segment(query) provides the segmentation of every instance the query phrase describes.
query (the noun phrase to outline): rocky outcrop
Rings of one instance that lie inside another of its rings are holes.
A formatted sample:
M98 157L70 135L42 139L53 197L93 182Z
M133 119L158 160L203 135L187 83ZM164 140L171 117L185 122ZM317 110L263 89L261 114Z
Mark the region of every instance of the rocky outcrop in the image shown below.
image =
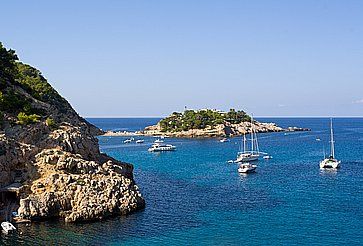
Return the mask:
M10 60L6 63L0 62L0 189L15 182L21 185L18 191L18 214L21 219L40 220L57 217L68 222L96 220L115 215L126 214L144 208L145 202L133 178L133 165L118 161L100 152L96 135L103 132L89 123L77 114L68 102L53 89L41 75L39 71L29 66L17 62L11 51L6 51L0 43L0 54L10 54L10 58L3 56ZM19 119L20 112L36 116L33 120ZM5 201L0 202L3 206L7 201L5 195Z
M76 155L56 149L47 149L36 155L36 161L34 165L41 177L29 184L30 194L20 200L20 207L18 211L21 217L29 219L42 219L54 217L62 217L68 222L96 220L119 214L126 214L136 210L145 204L137 186L129 175L132 166L128 164L122 164L109 160L101 165L97 162L84 160L80 155Z
M172 137L184 137L188 138L193 137L230 137L242 135L251 132L251 122L242 122L238 124L233 124L226 122L225 123L216 125L214 128L209 126L203 129L191 129L186 131L182 131L166 132L162 131L159 124L147 127L142 131L135 133L141 135L158 136L162 135ZM272 132L308 130L308 129L293 127L286 129L281 128L274 123L263 123L255 121L254 126L255 131L259 133Z

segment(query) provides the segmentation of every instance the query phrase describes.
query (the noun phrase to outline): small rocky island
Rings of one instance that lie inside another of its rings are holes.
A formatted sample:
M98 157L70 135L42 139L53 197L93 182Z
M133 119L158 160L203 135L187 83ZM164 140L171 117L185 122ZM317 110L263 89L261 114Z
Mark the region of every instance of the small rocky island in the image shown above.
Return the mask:
M292 127L285 129L278 126L274 123L262 123L255 120L251 120L251 117L242 110L236 111L234 108L227 112L223 112L218 110L203 109L201 110L185 110L183 113L175 112L160 121L155 125L146 127L143 131L137 132L135 134L150 136L160 136L160 135L172 137L184 137L188 138L193 137L231 137L240 135L251 132L251 126L253 125L256 132L260 133L265 132L299 131L306 131L311 130L306 128Z
M24 221L57 218L70 222L98 220L111 216L126 214L144 208L145 202L133 178L133 165L116 160L100 152L97 138L95 136L103 133L78 115L68 102L55 91L37 69L19 62L15 52L7 49L0 43L0 194L1 220L10 220L12 213L16 216L14 220Z

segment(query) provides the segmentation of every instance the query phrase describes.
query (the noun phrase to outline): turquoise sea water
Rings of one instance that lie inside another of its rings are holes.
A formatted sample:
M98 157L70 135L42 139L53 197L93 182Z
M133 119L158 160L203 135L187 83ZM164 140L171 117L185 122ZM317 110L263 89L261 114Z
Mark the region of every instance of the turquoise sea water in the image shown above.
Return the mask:
M123 217L119 217L100 222L80 224L67 224L56 222L35 223L30 226L20 225L19 229L22 233L2 237L1 242L8 245L19 244L98 245L294 245L363 245L363 118L344 118L334 119L334 125L336 144L336 157L342 161L342 168L336 171L332 170L323 171L319 169L319 162L323 157L323 144L328 148L329 128L329 119L317 118L270 118L258 120L276 123L284 127L290 126L309 127L312 132L278 133L258 134L260 149L272 155L272 160L259 160L257 172L246 176L237 174L237 164L227 164L227 160L234 159L242 138L232 138L230 142L221 143L215 139L169 139L165 141L177 146L177 151L157 154L146 152L154 138L145 138L145 144L123 144L124 137L99 137L100 150L118 159L132 163L135 167L135 178L147 202L145 210ZM145 126L155 123L158 119L88 119L94 124L105 130L139 130Z

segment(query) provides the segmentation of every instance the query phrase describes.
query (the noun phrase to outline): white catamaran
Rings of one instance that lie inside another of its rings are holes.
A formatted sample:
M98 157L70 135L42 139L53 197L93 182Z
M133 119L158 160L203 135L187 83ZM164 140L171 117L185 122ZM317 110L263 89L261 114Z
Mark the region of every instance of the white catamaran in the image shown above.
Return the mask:
M255 131L252 117L251 120L251 134L250 132L251 140L251 149L249 150L247 149L246 142L247 142L245 134L244 133L243 140L243 151L238 153L237 156L237 158L235 162L242 162L257 161L260 156L261 152L259 152L259 148L256 131Z
M332 119L330 119L330 133L331 137L330 141L331 145L331 152L329 157L327 158L326 159L324 155L324 161L323 159L320 163L320 168L339 168L340 166L341 161L339 161L336 159L335 158L334 139L333 134L333 128Z

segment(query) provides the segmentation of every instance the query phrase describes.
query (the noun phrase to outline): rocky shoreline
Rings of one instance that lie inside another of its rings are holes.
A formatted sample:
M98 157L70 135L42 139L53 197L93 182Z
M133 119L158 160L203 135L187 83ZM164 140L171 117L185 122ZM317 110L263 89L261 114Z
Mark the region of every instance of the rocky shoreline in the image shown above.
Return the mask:
M127 214L145 208L145 202L133 177L133 166L100 153L99 149L98 140L95 136L103 133L102 131L79 116L69 103L52 88L38 70L18 61L12 50L7 50L0 44L0 53L8 59L6 68L0 67L0 74L7 74L7 77L0 77L0 189L0 218L10 220L15 213L14 221L23 221L44 220L55 218L69 222L100 220L111 216Z
M204 129L191 129L186 131L168 132L162 131L159 124L151 126L146 127L144 130L135 132L114 132L110 131L106 132L103 136L161 136L187 138L198 138L221 137L231 137L243 135L251 132L251 128L252 124L249 122L242 122L238 124L233 124L226 122L213 127L208 127ZM311 131L307 128L294 127L282 128L278 126L274 123L263 123L255 121L254 124L254 128L257 133L279 132Z
M100 220L111 216L127 214L145 207L145 202L133 178L133 168L131 164L121 162L99 152L97 140L91 133L92 126L85 122L81 121L72 125L64 123L57 129L52 131L42 122L27 127L26 131L17 126L13 134L7 126L0 137L0 147L4 154L0 156L0 165L1 171L0 184L3 190L7 191L7 187L16 183L20 187L16 190L17 200L3 200L4 205L14 203L13 207L17 209L18 219L27 220L45 220L51 218L58 218L70 222ZM4 218L9 215L3 214ZM22 137L23 133L27 137Z
M200 138L231 137L240 136L246 134L250 132L251 124L248 122L238 124L223 124L219 125L214 128L198 129L193 129L186 131L172 132L168 132L162 131L158 125L149 126L144 129L145 130L133 132L123 131L107 131L102 134L102 136L115 137L122 137L145 136L165 136L169 137L182 138ZM294 127L282 128L278 126L274 123L255 123L255 129L257 133L278 132L290 132L305 131L309 131L312 129L306 128Z

